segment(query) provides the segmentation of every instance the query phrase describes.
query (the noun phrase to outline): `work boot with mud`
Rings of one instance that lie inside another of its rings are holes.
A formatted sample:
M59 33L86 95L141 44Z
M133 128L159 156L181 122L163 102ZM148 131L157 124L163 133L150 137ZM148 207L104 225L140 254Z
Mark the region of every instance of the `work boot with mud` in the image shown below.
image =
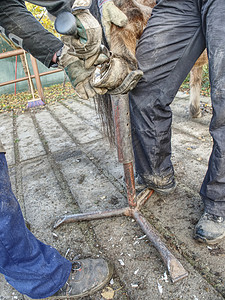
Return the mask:
M153 176L149 176L147 179L137 174L135 178L135 186L136 190L138 193L145 189L145 188L149 188L161 195L165 195L173 193L176 188L176 182L174 176L166 177Z
M194 238L200 242L204 242L208 244L213 244L217 243L222 239L225 237L225 218L204 212L204 213L195 227Z
M93 294L94 293L105 286L110 279L113 273L113 269L112 265L108 264L104 259L85 259L81 260L73 261L71 273L68 280L64 286L55 294L51 297L55 297L58 299L76 299Z

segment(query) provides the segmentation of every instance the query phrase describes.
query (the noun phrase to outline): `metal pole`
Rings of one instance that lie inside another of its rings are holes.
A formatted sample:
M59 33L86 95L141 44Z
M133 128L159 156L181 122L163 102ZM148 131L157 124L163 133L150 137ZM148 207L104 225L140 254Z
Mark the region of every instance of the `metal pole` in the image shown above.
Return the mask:
M131 214L129 209L128 207L126 208L116 209L111 211L107 211L101 212L98 211L87 213L76 214L63 216L61 217L57 220L56 221L53 226L54 229L58 227L62 224L76 222L76 221L93 220L99 219L112 217L119 216L130 216Z
M136 202L136 194L134 177L133 164L133 153L131 145L131 136L130 115L128 97L126 93L125 95L115 95L111 96L113 113L114 118L115 136L119 162L123 163L124 170L124 174L126 185L128 202L130 207L136 207L137 203Z
M165 264L166 265L173 283L174 283L188 276L188 273L181 264L168 249L162 241L158 234L155 230L150 224L142 215L139 211L135 210L133 214L134 219L138 222L143 231L159 252Z
M24 53L24 50L23 49L19 49L17 50L9 51L2 53L0 53L0 59L8 58L13 56L20 55Z
M31 55L30 56L33 69L36 82L38 93L42 101L43 100L44 102L44 94L41 82L38 68L36 59Z
M11 84L27 80L29 79L28 75L27 77L17 78L19 79L7 81L3 83L0 83L0 87L3 86L10 84ZM39 76L43 76L59 72L64 71L61 69L56 69L54 70L53 70L45 72L39 74ZM32 78L32 79L36 77L33 75L31 75L30 78Z

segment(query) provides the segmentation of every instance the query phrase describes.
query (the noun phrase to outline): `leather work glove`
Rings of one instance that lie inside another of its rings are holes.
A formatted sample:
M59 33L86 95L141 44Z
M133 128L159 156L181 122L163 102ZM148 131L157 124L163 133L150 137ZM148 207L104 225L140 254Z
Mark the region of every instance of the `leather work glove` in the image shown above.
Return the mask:
M105 34L108 43L110 46L110 37L111 25L113 24L120 27L123 27L127 24L128 20L127 16L116 6L112 0L105 0L107 1L102 0L98 0L100 12L101 14L101 19Z
M110 60L106 62L101 65L97 66L92 76L91 84L94 88L103 89L107 89L109 94L115 95L118 94L123 94L127 93L134 88L143 75L143 72L140 70L135 70L131 71L127 63L124 59L115 57L114 57L112 53Z
M93 65L95 61L98 57L100 53L101 44L102 36L102 28L98 22L90 12L88 8L89 8L91 4L91 0L75 0L72 8L72 12L76 19L77 32L77 36L71 35L67 35L62 37L62 41L70 48L70 52L75 54L79 58L85 61L85 67L88 68Z
M63 68L65 71L72 85L79 97L86 100L90 98L92 98L97 94L105 94L108 90L104 88L95 88L91 86L92 77L94 72L95 72L95 67L93 66L89 68L86 68L85 65L84 61L80 59L74 55L72 55L68 52L69 48L65 45L63 46L61 55L59 57L58 63L58 67Z
M126 15L116 6L112 0L98 0L98 4L101 15L102 24L105 32L106 38L112 52L108 61L107 61L100 66L97 66L95 71L92 77L92 86L96 88L107 88L109 94L124 94L128 92L135 87L137 83L143 75L142 71L137 69L131 68L127 60L123 57L122 52L118 54L114 53L115 49L111 41L114 42L111 38L111 30L113 25L120 27L125 27L128 23L128 19ZM116 31L113 33L116 34Z

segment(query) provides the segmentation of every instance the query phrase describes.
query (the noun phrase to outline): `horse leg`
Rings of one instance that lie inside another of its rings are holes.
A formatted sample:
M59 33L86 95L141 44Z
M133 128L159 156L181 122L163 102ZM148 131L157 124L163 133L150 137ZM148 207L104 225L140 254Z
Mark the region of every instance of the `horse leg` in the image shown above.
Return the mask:
M127 2L126 5L117 6L127 15L128 21L126 26L121 28L112 24L111 28L110 39L110 49L115 56L120 58L124 60L128 65L130 70L134 70L137 69L137 61L135 55L137 41L140 37L143 31L145 24L145 20L142 11L134 5L131 2L129 6Z
M208 61L207 55L207 51L205 50L196 62L190 73L190 98L189 109L191 117L196 118L202 117L202 113L200 109L200 95L202 79L202 75L203 67Z
M193 118L199 118L203 115L202 114L200 107L200 96L202 77L202 72L203 66L194 66L191 71L190 74L190 97L189 108L190 116Z

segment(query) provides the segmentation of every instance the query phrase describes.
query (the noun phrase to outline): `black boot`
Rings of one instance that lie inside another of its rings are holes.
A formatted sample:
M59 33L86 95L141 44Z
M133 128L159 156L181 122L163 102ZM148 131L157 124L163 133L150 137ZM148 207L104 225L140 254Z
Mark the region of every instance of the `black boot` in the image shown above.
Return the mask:
M145 189L145 188L149 188L153 190L157 193L161 195L165 195L173 193L175 191L177 184L175 179L174 176L165 177L155 176L149 176L147 177L141 176L138 174L136 174L135 179L135 186L136 190L138 193Z

